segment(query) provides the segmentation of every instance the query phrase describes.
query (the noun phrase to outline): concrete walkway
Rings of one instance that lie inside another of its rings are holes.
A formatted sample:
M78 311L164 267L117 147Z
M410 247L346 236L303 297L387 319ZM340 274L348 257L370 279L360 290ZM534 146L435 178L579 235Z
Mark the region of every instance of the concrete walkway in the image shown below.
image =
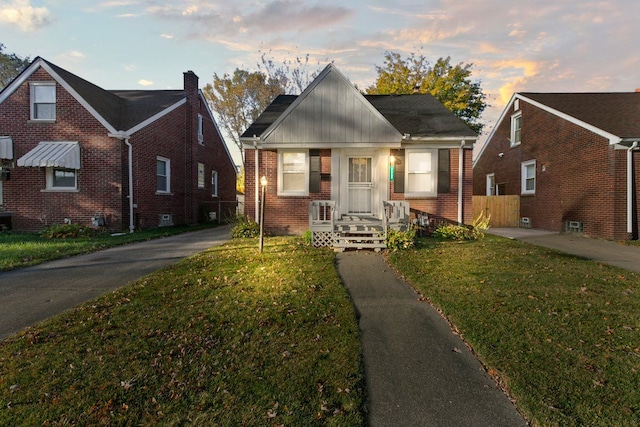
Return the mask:
M640 273L640 246L629 246L611 241L590 238L575 234L567 234L549 231L520 228L490 228L485 232L503 237L520 240L536 245L553 249L599 262L612 265Z
M25 328L101 295L118 288L128 283L172 264L186 257L223 243L230 239L230 230L229 226L191 232L155 240L116 247L84 255L71 257L22 269L0 273L0 340Z
M419 296L387 265L383 255L371 252L340 252L337 257L338 271L349 292L358 313L364 357L364 364L368 395L368 425L372 427L451 426L471 426L514 427L527 425L514 406L485 371L477 359L434 308L427 303L419 301Z

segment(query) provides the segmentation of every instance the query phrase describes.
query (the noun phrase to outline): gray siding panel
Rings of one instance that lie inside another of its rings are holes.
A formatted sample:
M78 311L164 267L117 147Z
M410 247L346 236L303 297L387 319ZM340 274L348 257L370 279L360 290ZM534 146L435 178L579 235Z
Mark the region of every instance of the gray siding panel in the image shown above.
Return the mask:
M283 120L267 138L266 143L292 144L305 143L370 143L399 142L399 133L384 119L374 111L372 106L358 94L352 86L335 73L329 73Z

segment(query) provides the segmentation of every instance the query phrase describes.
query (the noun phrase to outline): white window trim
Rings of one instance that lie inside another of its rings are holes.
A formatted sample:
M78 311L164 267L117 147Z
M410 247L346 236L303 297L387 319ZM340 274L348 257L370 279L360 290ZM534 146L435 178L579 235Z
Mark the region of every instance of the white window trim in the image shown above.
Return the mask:
M489 196L497 195L497 187L495 181L495 173L491 173L486 175L486 195Z
M157 181L158 177L157 173L157 169L156 170L156 194L171 194L171 160L167 158L161 156L157 156L155 160L165 162L166 166L166 172L167 188L165 191L161 191L157 189ZM156 168L157 168L157 163L156 161Z
M530 160L521 163L521 195L531 195L535 194L537 185L537 179L536 160ZM526 190L526 178L527 180L526 172L528 166L533 166L534 174L533 181L534 179L534 186L533 190Z
M212 188L212 196L214 197L218 197L218 172L214 170L212 170L211 178Z
M65 168L55 167L46 167L46 192L77 192L78 190L77 186L78 182L78 170ZM74 171L74 185L69 187L54 186L54 170Z
M510 146L513 147L521 144L522 134L522 113L519 111L511 116L511 122L510 127L511 125L510 138ZM520 118L520 137L518 141L515 140L516 128L516 119L517 119Z
M197 172L197 188L200 189L205 189L206 187L206 167L205 163L197 162L198 171ZM202 166L202 175L200 174L201 168Z
M416 198L437 197L438 181L438 149L406 149L405 154L405 192L404 194L406 198ZM425 173L430 174L432 182L432 191L413 191L409 186L410 184L409 175L414 172L409 170L409 155L416 153L431 153L431 171Z
M310 158L308 150L284 149L282 150L278 150L278 166L277 189L278 196L308 196L309 180ZM285 191L283 188L283 162L282 158L284 153L303 153L305 156L304 181L305 183L303 191Z
M203 134L203 116L200 114L198 114L198 141L202 146L203 144L203 139L204 141Z
M56 119L56 113L57 99L56 86L55 82L30 82L30 120L38 122L54 122ZM53 118L48 118L44 119L35 117L35 88L39 86L48 86L53 87L54 103Z

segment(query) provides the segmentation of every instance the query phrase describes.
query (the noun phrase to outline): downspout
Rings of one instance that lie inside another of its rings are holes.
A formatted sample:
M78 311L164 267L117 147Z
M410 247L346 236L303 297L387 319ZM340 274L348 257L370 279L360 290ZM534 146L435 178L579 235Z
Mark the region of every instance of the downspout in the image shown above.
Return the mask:
M124 133L125 132L121 132L117 134L110 134L107 136L116 138L122 140L128 148L128 178L129 192L128 196L129 202L129 232L133 233L135 228L134 223L134 210L133 185L132 150L132 146L129 141L130 136Z
M633 225L634 199L635 199L633 190L634 184L633 168L634 164L633 159L633 150L638 147L638 141L634 141L627 151L627 233L633 233Z
M464 148L466 141L462 139L459 151L459 161L458 184L458 223L463 225L463 185L464 179L463 181L464 163Z

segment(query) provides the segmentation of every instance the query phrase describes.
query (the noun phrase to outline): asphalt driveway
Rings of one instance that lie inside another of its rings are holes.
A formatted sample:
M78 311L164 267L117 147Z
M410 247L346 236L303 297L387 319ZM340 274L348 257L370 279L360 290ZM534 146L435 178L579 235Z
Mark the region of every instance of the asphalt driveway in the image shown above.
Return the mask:
M46 319L158 270L166 267L184 258L225 242L230 238L230 228L226 226L191 232L155 240L116 247L84 255L71 257L22 269L0 273L0 341L24 328Z

